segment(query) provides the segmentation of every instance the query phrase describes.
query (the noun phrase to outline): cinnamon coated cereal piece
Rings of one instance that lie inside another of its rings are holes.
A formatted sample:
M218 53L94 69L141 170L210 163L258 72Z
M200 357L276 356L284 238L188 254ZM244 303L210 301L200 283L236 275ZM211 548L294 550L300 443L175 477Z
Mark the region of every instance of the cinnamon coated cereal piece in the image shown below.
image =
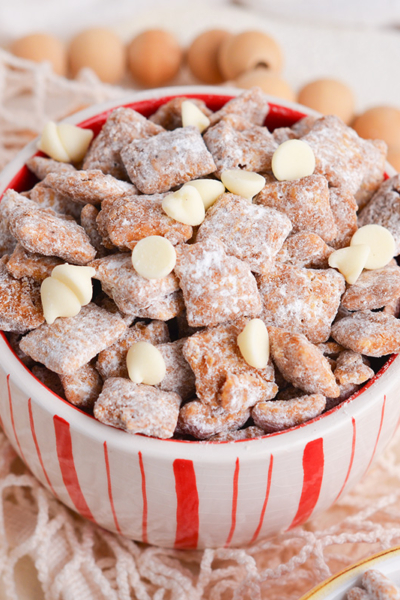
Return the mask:
M90 264L96 271L95 278L101 281L103 291L111 297L117 305L120 311L126 314L135 314L135 309L140 308L145 308L167 295L171 294L179 289L179 283L177 277L172 273L161 279L155 280L149 280L142 277L136 272L132 265L131 256L129 253L118 253L101 258L94 261Z
M296 138L300 138L307 134L312 128L315 122L317 121L318 117L311 115L304 117L291 126L291 129L294 134Z
M52 256L46 256L29 252L20 244L17 245L7 263L7 269L12 276L17 279L21 279L23 277L29 277L37 282L41 282L46 278L51 276L51 273L54 267L64 262L60 259Z
M37 207L35 203L22 197L14 192L18 197L18 208L9 216L9 227L11 232L28 252L43 254L47 256L56 256L68 262L79 265L84 265L94 258L96 252L89 240L83 228L74 221L65 219L56 215L51 211Z
M280 128L276 128L273 132L272 136L273 134L274 139L278 145L282 144L284 142L290 139L297 139L298 136L295 133L290 127L282 127Z
M400 268L395 264L390 264L382 268L369 271L363 271L355 283L349 286L342 298L341 302L343 307L351 311L366 309L376 309L381 308L393 302L400 297Z
M320 236L324 241L329 242L337 236L338 232L329 202L329 191L327 179L320 175L312 175L296 180L271 183L267 184L256 197L256 203L281 211L292 221L293 233L304 231L312 232Z
M96 137L90 146L83 163L83 169L99 169L105 174L109 174L118 179L127 180L128 177L120 155L121 150L134 140L145 138L156 135L162 132L163 128L153 123L135 111L129 108L120 107L111 112L99 135Z
M96 364L96 369L104 380L110 377L128 377L128 372L126 364L126 356L129 349L134 343L141 341L149 342L154 345L167 343L169 340L168 326L163 322L159 321L153 321L148 324L138 321L132 327L128 328L124 334L113 344L100 352Z
M343 277L336 271L332 269L317 270L294 267L277 263L270 271L258 277L258 285L263 304L263 308L260 318L268 325L274 325L295 333L303 333L311 342L318 343L327 341L330 335L331 325L339 307L341 296L345 289L345 282Z
M101 393L94 406L94 415L100 422L120 428L131 434L139 433L163 439L172 438L177 423L181 399L177 394L160 390L152 386L141 384L136 384L128 379L116 377L107 379Z
M206 439L221 433L225 434L229 432L235 431L244 425L250 416L250 409L244 408L236 412L230 412L223 409L222 407L214 408L204 404L198 400L194 400L187 403L180 409L177 427L177 433L194 436L197 439Z
M316 166L315 173L323 174L333 187L345 187L355 195L362 186L364 196L373 193L383 180L386 153L384 147L371 141L360 138L354 130L346 125L336 116L330 115L316 120L308 133L301 138L311 146L316 159Z
M285 241L281 249L277 255L276 260L291 266L321 269L328 267L328 258L334 249L327 245L321 237L316 234L307 232L301 232L289 236Z
M91 204L86 204L82 209L81 213L80 218L81 225L85 231L92 245L96 251L96 257L100 258L108 254L108 250L102 243L103 239L99 232L97 223L97 219L99 212L96 207Z
M193 372L183 354L182 349L187 339L180 339L174 342L160 344L156 347L161 353L165 363L166 369L166 374L158 387L163 390L177 393L184 401L195 397L195 377Z
M179 290L158 299L154 302L144 308L142 307L131 307L136 317L150 319L157 319L163 321L167 321L178 316L183 312L185 307L182 292Z
M29 330L34 329L44 322L44 318L40 300L40 290L33 280L27 278L15 279L11 276L7 269L8 256L6 255L0 259L0 330L7 331L12 331L16 333L24 333Z
M363 574L361 582L363 588L367 591L371 598L371 600L400 600L400 588L395 585L392 581L380 572L371 568Z
M373 196L367 205L361 212L359 216L359 227L373 223L387 228L393 235L395 242L395 251L396 255L400 254L400 173L396 175L384 182Z
M286 429L299 425L320 415L325 410L326 400L322 394L313 394L300 396L287 400L283 400L263 401L254 406L252 410L252 417L256 425L269 433Z
M186 97L179 97L171 100L160 106L154 114L150 116L149 120L167 130L173 130L182 127L182 103L189 99ZM210 116L213 113L207 107L204 101L194 98L190 98L190 102L196 105L206 116Z
M166 237L173 245L186 241L192 237L193 231L192 227L178 222L166 214L162 207L164 195L156 194L152 196L143 195L139 196L126 196L103 206L97 218L99 229L102 236L107 235L113 244L121 248L133 249L138 241L148 236L157 235Z
M130 179L143 194L153 194L166 192L176 186L212 173L216 168L213 158L208 150L198 129L191 126L164 132L150 138L132 142L121 151L121 156Z
M356 312L334 323L331 334L334 340L345 347L359 353L367 356L378 357L393 353L398 353L400 350L400 321L391 315L380 312L373 312L369 310L364 310Z
M72 173L76 169L72 164L60 162L46 157L38 156L34 156L27 160L26 164L30 171L34 173L39 180L43 180L49 173L58 172L68 172Z
M102 389L102 381L100 375L91 364L86 364L73 373L59 376L63 387L66 399L72 404L86 410L91 410Z
M124 321L129 328L135 320L135 316L131 315L127 315L120 312L117 306L113 300L109 296L103 292L99 292L93 300L94 303L101 308L102 308L113 314L118 314Z
M66 196L70 198L75 202L83 204L100 204L104 199L116 198L120 197L127 193L131 195L137 193L136 188L131 184L117 179L110 175L105 175L102 171L98 170L81 170L72 172L50 173L46 177L43 184L48 186Z
M340 390L337 384L329 363L320 350L303 335L299 334L294 334L277 327L268 327L270 339L270 348L273 361L287 381L291 382L295 386L311 394L320 394L330 397L335 397L339 396Z
M199 332L187 339L183 347L183 353L195 375L197 396L202 403L215 407L220 406L228 411L237 412L243 408L252 406L262 400L267 400L274 397L278 390L274 380L274 370L271 362L263 369L257 369L249 365L242 356L237 343L237 337L245 327L248 319L242 319L230 324L222 325Z
M340 392L339 396L332 398L326 397L326 407L325 412L330 410L343 402L348 399L352 396L359 390L361 386L353 383L347 384L339 384L339 388Z
M247 120L256 125L263 126L266 118L269 112L269 104L266 96L259 87L254 87L229 101L218 111L209 116L212 126L228 115L236 115Z
M329 341L328 342L319 344L317 346L322 353L326 356L328 356L334 359L336 359L337 358L339 354L345 350L342 345L335 343L337 342Z
M330 241L330 245L335 249L343 248L350 245L351 238L357 230L357 214L358 206L355 198L352 193L343 187L336 188L332 187L329 190L329 199L330 205L337 230L337 234L335 238Z
M347 600L372 600L370 595L364 589L357 587L353 588L347 592Z
M43 364L51 370L59 374L71 374L86 364L96 355L119 339L126 330L126 324L118 314L112 314L94 304L94 302L82 307L80 312L74 317L58 318L50 325L45 323L25 336L20 343L21 349L35 360Z
M208 128L204 135L204 140L215 161L216 167L215 173L219 178L222 172L228 169L243 169L249 171L261 172L271 170L272 155L278 146L268 128L257 126L237 115L230 115L225 117L215 125Z
M339 354L336 361L336 367L334 370L334 374L337 381L340 385L355 384L361 384L373 377L375 373L368 365L367 359L363 358L361 354L348 350L349 351L344 351Z
M34 376L49 389L54 393L60 397L65 399L64 389L61 383L59 375L48 369L42 365L34 365L31 370Z
M16 193L11 190L7 190L0 202L0 257L6 254L11 255L17 243L16 240L9 230L9 218L14 208Z
M249 426L249 427L235 431L225 433L221 433L211 437L208 441L232 442L242 440L254 439L265 435L265 431L259 427L255 426Z
M385 306L383 310L383 313L394 316L394 317L398 318L400 315L400 297L398 298L397 298L393 301Z
M175 272L179 279L184 298L187 314L187 319L190 326L211 326L244 316L257 316L261 311L262 305L255 278L252 274L249 266L236 258L227 255L222 242L215 238L208 238L207 240L191 245L181 245L177 247L177 260L175 268Z
M42 181L32 188L29 194L29 198L36 203L42 208L50 208L56 213L64 215L69 215L78 221L81 211L81 206L78 205L67 196L64 195L48 186Z
M253 272L261 272L269 268L272 264L276 255L290 231L292 227L288 218L277 211L252 204L242 197L231 194L223 194L207 212L206 217L198 230L196 238L197 242L203 241L211 236L215 236L225 244L228 253L247 263Z

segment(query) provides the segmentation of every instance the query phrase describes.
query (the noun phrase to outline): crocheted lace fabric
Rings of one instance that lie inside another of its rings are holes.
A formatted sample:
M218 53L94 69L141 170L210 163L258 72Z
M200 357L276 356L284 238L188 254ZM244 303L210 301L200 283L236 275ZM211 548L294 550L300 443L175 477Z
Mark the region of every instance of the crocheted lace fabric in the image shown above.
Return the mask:
M143 545L110 533L81 518L61 504L40 485L17 457L4 435L0 431L0 598L7 600L180 600L258 600L295 600L319 582L348 565L381 550L400 544L400 433L358 486L328 511L303 526L258 543L250 548L195 551L177 551ZM89 70L77 81L69 81L54 75L47 65L36 66L0 51L0 167L4 166L25 144L39 133L47 119L57 120L89 104L120 96L125 90L101 84Z

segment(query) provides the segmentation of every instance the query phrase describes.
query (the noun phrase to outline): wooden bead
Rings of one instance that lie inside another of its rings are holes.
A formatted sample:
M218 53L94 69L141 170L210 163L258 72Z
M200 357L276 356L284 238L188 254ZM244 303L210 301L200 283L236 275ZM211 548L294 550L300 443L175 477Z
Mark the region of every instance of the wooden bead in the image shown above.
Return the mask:
M295 94L289 85L274 72L264 68L260 67L259 68L246 72L239 76L235 81L235 85L240 88L249 89L255 86L260 87L265 93L290 101L294 102L296 98Z
M67 75L67 54L64 44L59 40L53 36L42 33L28 35L14 41L10 49L13 54L18 57L36 62L49 61L51 64L55 73L62 76Z
M224 80L218 65L218 53L222 42L233 35L226 31L219 29L205 31L194 39L187 52L187 63L193 75L203 83L212 84L218 84L223 82Z
M271 37L260 31L248 31L230 37L222 42L218 55L218 61L219 67L223 76L226 80L233 80L246 71L252 70L258 66L262 66L279 73L282 69L283 63L283 55L279 44Z
M343 120L346 124L350 124L354 116L355 104L354 96L352 90L346 85L339 81L331 79L318 79L304 86L300 91L298 97L298 102L319 112L324 115L334 114Z
M133 39L128 48L128 63L132 77L142 85L152 87L166 84L178 74L183 56L183 52L174 36L168 32L163 30L148 30L143 32Z
M102 28L92 28L84 31L78 34L72 41L69 48L69 57L71 74L74 78L81 69L87 67L92 69L97 75L101 81L112 84L118 83L124 76L126 64L126 56L125 49L120 39L115 33L110 30Z
M355 119L353 127L360 137L367 139L380 139L386 142L389 147L400 148L400 110L393 107L385 106L380 106L369 109Z

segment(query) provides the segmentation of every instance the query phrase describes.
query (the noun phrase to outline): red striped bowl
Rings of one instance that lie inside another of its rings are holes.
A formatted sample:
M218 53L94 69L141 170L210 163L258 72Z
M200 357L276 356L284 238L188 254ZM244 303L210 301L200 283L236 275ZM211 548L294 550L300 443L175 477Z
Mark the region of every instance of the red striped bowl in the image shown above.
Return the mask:
M119 430L103 425L52 393L33 376L12 352L5 337L0 334L0 414L3 428L15 449L35 476L60 500L80 514L105 528L137 540L166 547L193 548L246 545L277 531L293 528L331 505L366 473L376 455L381 452L393 435L399 422L400 357L392 356L372 381L350 400L305 425L259 439L229 443L190 442L153 439L138 435L131 436ZM112 109L121 105L131 106L147 116L172 96L185 95L204 99L212 109L217 109L239 91L226 88L187 87L156 90L139 93L125 99L90 108L67 120L98 131ZM29 189L33 181L24 163L37 151L34 141L24 149L0 175L0 194L10 186L18 190ZM271 98L267 125L272 126L290 125L311 110Z

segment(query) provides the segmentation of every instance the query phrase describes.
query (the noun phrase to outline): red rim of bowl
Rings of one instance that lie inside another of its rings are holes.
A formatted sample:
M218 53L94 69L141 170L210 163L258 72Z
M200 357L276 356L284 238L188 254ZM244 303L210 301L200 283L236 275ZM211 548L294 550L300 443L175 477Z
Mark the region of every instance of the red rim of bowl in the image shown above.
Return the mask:
M117 107L110 108L77 124L81 128L92 129L96 137L111 112L119 107L132 108L147 118L154 113L160 106L177 97L183 96L203 100L211 110L216 111L234 96L226 94L188 94L180 93L153 99L134 102L122 103ZM334 413L344 406L348 404L373 385L387 370L397 357L397 354L392 354L374 376L363 386L347 399L320 415L299 425L293 427L254 438L238 440L200 440L158 439L162 442L171 442L189 444L211 444L218 445L230 443L250 442L279 436L287 432L298 430L319 421L325 417ZM270 109L264 124L271 130L280 127L289 127L308 114L292 108L269 102ZM13 177L3 191L0 201L7 190L17 187L17 191L25 191L37 182L37 178L29 170L25 164ZM38 379L32 372L21 360L13 350L4 332L0 331L1 336L14 356L29 374L42 386L56 398L83 415L97 421L94 416L86 412L59 396ZM32 156L47 156L39 151ZM145 437L144 434L135 434Z

